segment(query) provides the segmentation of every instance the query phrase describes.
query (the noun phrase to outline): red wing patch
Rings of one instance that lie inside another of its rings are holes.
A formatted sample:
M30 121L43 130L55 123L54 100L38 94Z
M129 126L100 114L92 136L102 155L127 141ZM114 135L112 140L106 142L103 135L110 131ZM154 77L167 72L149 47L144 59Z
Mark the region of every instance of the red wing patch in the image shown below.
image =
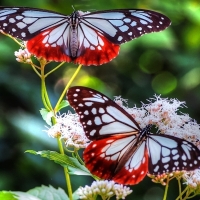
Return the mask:
M55 44L57 43L50 44L46 42L47 43L44 43L45 39L45 37L47 37L46 33L50 32L51 30L47 31L46 31L39 34L33 38L27 41L27 42L26 46L29 52L33 54L37 57L42 57L49 61L54 61L61 62L65 61L66 62L70 62L72 61L71 57L68 56L64 53L63 48L62 46Z
M140 162L138 159L138 163L137 167L133 168L130 168L130 166L124 166L113 178L114 181L121 184L132 185L138 184L140 182L144 179L148 171L148 153L146 149L145 148L144 156Z
M81 64L86 66L93 65L101 65L110 61L116 57L118 55L120 47L119 45L116 45L110 42L105 38L101 35L102 42L103 40L104 45L102 46L99 45L95 47L91 45L88 47L86 47L82 45L78 51L79 56L74 58L65 54L65 52L69 52L70 55L70 50L68 45L57 45L57 43L50 44L48 43L44 43L46 35L46 34L43 33L47 33L51 31L52 30L48 30L48 31L43 32L31 39L27 42L27 47L28 51L38 57L42 57L49 61L66 62L73 62L76 64Z
M146 175L148 170L148 155L146 147L144 152L141 151L145 149L139 150L139 154L135 153L126 155L125 152L129 152L132 150L128 148L133 144L133 140L127 138L130 142L128 143L122 142L123 138L122 139L119 135L115 135L108 138L103 139L92 142L85 150L83 156L86 166L90 171L93 174L103 179L109 179L113 180L118 183L123 184L129 184L131 185L139 183ZM126 156L122 158L127 158L125 165L121 167L117 171L118 164L122 156ZM129 159L126 157L130 155L132 156Z
M92 47L91 43L89 47L83 47L83 44L78 51L82 51L78 54L81 56L76 57L73 62L77 64L82 64L87 66L92 65L101 65L110 61L116 57L119 53L120 46L112 43L108 41L105 37L102 36L97 33L98 37L100 37L103 42L103 45L93 46Z

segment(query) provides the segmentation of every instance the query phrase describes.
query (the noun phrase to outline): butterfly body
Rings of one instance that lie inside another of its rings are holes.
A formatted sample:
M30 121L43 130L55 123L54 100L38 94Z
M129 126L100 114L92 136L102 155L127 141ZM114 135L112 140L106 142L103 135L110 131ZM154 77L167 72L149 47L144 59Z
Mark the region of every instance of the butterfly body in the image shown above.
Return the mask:
M26 46L29 52L39 57L43 57L47 60L72 62L85 65L100 65L108 62L117 56L119 52L120 45L135 38L147 33L156 32L163 30L169 26L171 22L167 17L159 13L150 10L134 9L124 9L90 12L75 11L70 15L65 15L51 11L31 8L0 7L0 28L2 31L27 42Z
M200 168L200 150L193 144L185 140L168 135L160 134L154 134L150 133L150 125L143 129L141 128L131 115L130 115L122 108L106 96L92 89L81 87L73 87L68 90L67 97L70 104L75 110L80 117L80 121L87 137L92 141L85 150L83 156L87 168L95 175L105 179L111 179L122 184L137 184L145 177L147 173L158 175L165 173L170 173L176 171L185 170L189 171Z

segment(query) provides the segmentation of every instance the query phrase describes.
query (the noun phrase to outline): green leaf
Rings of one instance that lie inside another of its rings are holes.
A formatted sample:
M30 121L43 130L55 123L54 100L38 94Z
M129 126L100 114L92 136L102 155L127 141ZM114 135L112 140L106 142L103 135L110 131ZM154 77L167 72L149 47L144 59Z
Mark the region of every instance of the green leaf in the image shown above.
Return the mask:
M12 192L2 191L0 193L0 199L5 200L17 200L17 199L13 193Z
M58 111L65 107L67 107L69 104L70 103L66 100L62 100L58 107Z
M69 199L67 195L64 190L60 188L56 189L54 187L50 186L49 187L42 185L41 187L37 187L28 191L28 193L35 196L36 197L40 198L42 200L67 200Z
M3 191L1 192L0 193L0 199L5 200L44 200L42 199L41 199L25 192L12 191L8 192L7 191Z
M77 194L78 188L73 194L72 196L73 200L79 200L79 195Z
M57 152L53 151L39 151L37 152L33 150L28 150L25 152L31 153L35 155L41 155L39 156L44 157L50 160L52 160L58 164L59 164L64 167L68 167L70 171L70 174L77 175L83 175L92 176L92 175L86 167L78 162L78 160L72 157L66 156L68 155L63 155Z
M51 110L50 113L47 109L43 108L40 110L40 114L41 114L43 119L45 120L47 124L51 126L52 124L52 120L51 120L54 115L54 114Z

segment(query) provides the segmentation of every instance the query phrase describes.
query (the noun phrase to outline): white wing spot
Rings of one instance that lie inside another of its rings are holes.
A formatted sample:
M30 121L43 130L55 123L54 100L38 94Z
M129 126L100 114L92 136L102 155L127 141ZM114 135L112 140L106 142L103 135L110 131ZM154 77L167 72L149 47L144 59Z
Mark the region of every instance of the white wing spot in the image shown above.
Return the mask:
M20 22L16 24L18 28L22 29L26 27L28 25L24 24L26 23Z
M123 21L127 23L130 23L131 21L131 19L127 18L126 17Z
M118 39L119 43L123 38L122 36L119 36Z
M88 120L87 125L92 125L92 121L90 120Z
M173 160L177 160L180 156L178 154L172 157Z
M83 107L83 104L81 102L79 105L78 103L78 107Z
M95 50L95 47L94 46L90 46L90 50Z
M98 145L96 143L91 146L94 148Z
M149 23L148 22L144 20L142 20L141 18L140 23L145 25Z
M20 16L16 16L15 18L18 20L22 19L24 17Z
M92 108L91 113L92 111L92 114L96 115L97 113L97 112L96 108Z
M26 37L26 33L24 32L22 32L21 35L22 37Z
M132 32L129 32L128 35L131 36L132 36Z
M98 50L102 50L101 46L98 46L97 48Z
M85 110L84 113L85 115L89 115L89 114L88 110Z
M3 23L3 26L7 26L8 24L7 23Z
M163 159L162 157L162 162L165 163L169 162L170 161L170 157L164 157Z
M179 162L177 161L173 163L175 164L173 165L178 166L179 164Z
M154 172L158 172L159 168L158 164L154 169Z
M147 27L151 29L153 27L149 25Z
M12 32L16 32L16 29L14 28L12 28Z
M90 136L94 136L94 135L96 132L96 130L92 130L90 133ZM95 145L96 147L96 144ZM94 148L94 145L93 146Z
M85 105L89 107L92 106L93 103L91 102L85 102Z
M133 21L130 25L133 27L137 25L137 22Z
M186 160L187 159L185 154L183 154L181 158L183 159L181 160Z
M163 168L168 169L169 165L170 164L167 164L163 166L165 167Z
M140 27L136 28L140 31L142 30L142 27Z
M123 32L125 32L130 28L126 25L124 25L118 28Z
M96 116L94 120L94 122L97 126L98 125L102 124L102 122L100 118L101 117Z
M9 21L11 23L15 23L17 21L13 18L10 18Z
M75 94L72 95L75 97L77 97L79 95L75 93Z
M178 150L177 149L173 149L172 151L172 155L174 155L178 153Z
M105 110L103 108L99 108L99 113L103 114L104 112L105 114Z

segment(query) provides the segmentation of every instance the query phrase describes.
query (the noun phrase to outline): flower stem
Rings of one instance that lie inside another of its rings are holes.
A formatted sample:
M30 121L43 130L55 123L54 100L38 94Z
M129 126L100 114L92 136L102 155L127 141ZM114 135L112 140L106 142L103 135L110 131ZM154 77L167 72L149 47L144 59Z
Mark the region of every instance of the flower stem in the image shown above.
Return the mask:
M70 178L68 171L68 168L66 167L64 167L64 172L66 180L68 193L69 197L70 200L72 200L72 190ZM64 151L62 143L60 139L59 138L57 139L59 148L61 154L64 155Z
M169 176L167 176L166 187L165 185L165 190L163 198L163 200L166 200L167 199L167 195L169 187Z
M40 61L41 67L41 90L42 100L44 105L46 109L50 111L50 110L54 110L53 109L50 102L46 88L45 81L45 76L44 71L45 63L41 62Z
M62 66L65 62L60 63L57 67L56 67L47 73L45 74L45 78L50 74Z
M62 93L54 109L55 114L58 110L58 108L62 100L66 94L67 91L73 81L77 75L80 70L82 66L83 65L79 65L78 67L69 81Z

